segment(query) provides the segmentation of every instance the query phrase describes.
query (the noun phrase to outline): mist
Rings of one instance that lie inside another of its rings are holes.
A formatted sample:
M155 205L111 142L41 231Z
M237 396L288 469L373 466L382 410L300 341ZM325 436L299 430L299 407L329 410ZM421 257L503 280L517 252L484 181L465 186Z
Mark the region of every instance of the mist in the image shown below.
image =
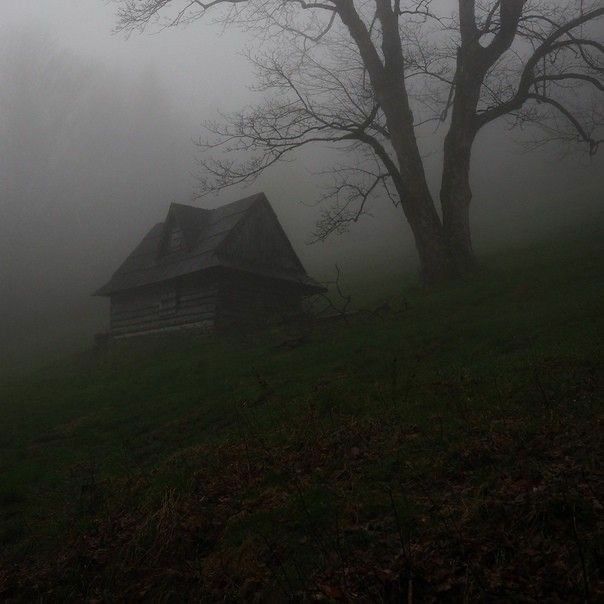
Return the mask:
M113 33L114 6L96 1L32 0L3 8L0 50L0 331L0 363L12 363L90 345L94 333L107 327L107 303L90 296L111 274L152 225L162 220L171 201L213 207L257 191L265 191L310 275L328 280L337 262L345 275L376 273L398 278L402 271L417 270L412 237L401 213L386 198L373 202L368 215L346 233L309 246L313 226L321 213L322 167L339 153L330 147L309 149L266 173L249 189L233 188L214 198L195 199L197 150L192 141L201 134L201 123L254 102L257 97L250 89L254 72L241 53L251 41L246 34L207 23L129 37ZM552 146L525 155L513 141L527 133L512 134L502 125L482 132L473 155L473 217L477 249L483 250L550 235L562 228L581 229L585 224L602 221L601 205L604 165L600 156L565 155ZM422 143L430 182L436 191L439 175L441 132L426 129Z
M604 301L604 69L602 0L322 0L310 3L299 0L22 0L4 3L0 16L0 600L11 602L238 602L319 601L364 602L589 602L602 592L602 422Z

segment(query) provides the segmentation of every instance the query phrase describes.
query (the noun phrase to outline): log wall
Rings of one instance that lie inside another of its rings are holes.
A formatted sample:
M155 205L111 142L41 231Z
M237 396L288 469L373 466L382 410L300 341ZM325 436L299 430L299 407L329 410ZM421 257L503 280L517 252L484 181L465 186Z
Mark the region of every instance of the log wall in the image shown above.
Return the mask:
M232 278L223 280L219 285L216 314L216 326L220 328L237 327L245 328L252 327L261 327L272 322L286 320L293 315L297 315L301 312L302 304L302 296L296 288L280 283L265 279L243 275L238 275Z
M282 321L301 312L302 296L298 288L285 283L237 272L214 277L210 280L201 277L181 279L114 295L111 299L111 335L119 337L187 326L198 326L209 330L235 327L245 329L261 327L275 321Z
M216 283L209 283L199 279L189 279L163 283L158 285L115 295L111 300L111 334L116 336L147 332L187 325L198 325L208 329L214 327L218 289Z

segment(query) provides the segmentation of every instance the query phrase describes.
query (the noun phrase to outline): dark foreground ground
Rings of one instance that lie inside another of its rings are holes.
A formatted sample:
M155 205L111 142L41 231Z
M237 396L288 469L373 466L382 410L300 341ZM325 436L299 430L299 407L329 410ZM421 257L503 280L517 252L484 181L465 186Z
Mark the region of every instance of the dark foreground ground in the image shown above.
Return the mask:
M603 515L601 350L604 260L598 238L552 242L485 258L485 273L468 282L429 292L411 288L393 296L389 308L360 313L350 320L292 327L249 336L124 341L1 383L0 436L0 600L46 601L213 600L514 601L596 601L604 596L601 572Z

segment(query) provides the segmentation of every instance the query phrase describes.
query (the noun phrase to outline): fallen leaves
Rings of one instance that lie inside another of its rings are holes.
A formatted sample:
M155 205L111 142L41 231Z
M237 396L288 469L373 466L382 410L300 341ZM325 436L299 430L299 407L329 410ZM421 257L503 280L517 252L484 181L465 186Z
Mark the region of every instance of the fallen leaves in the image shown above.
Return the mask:
M598 464L603 455L601 416L578 414L567 404L528 427L526 415L470 421L455 441L442 436L442 418L438 418L439 447L434 447L434 432L391 418L332 417L329 429L314 420L286 426L270 445L249 431L231 443L199 446L182 453L194 470L187 489L168 489L155 506L115 509L82 533L74 533L53 558L22 560L19 565L0 566L0 597L18 599L59 597L103 601L112 596L121 599L193 599L262 601L278 599L333 601L429 601L456 600L582 601L604 595L604 586L600 568L603 521L604 481ZM584 400L586 389L574 393L573 400Z

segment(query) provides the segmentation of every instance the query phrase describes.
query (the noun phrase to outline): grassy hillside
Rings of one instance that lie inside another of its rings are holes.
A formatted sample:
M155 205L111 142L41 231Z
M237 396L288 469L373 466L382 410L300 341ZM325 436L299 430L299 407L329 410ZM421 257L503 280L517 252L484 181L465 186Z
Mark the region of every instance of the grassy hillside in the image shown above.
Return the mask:
M322 321L259 334L128 340L75 357L0 383L0 598L97 599L284 599L521 599L561 598L568 601L594 597L603 586L597 570L603 496L597 457L601 456L601 350L604 262L598 237L559 240L484 258L484 272L470 281L433 291L371 283L373 297L390 297L390 309L360 313L348 321Z

